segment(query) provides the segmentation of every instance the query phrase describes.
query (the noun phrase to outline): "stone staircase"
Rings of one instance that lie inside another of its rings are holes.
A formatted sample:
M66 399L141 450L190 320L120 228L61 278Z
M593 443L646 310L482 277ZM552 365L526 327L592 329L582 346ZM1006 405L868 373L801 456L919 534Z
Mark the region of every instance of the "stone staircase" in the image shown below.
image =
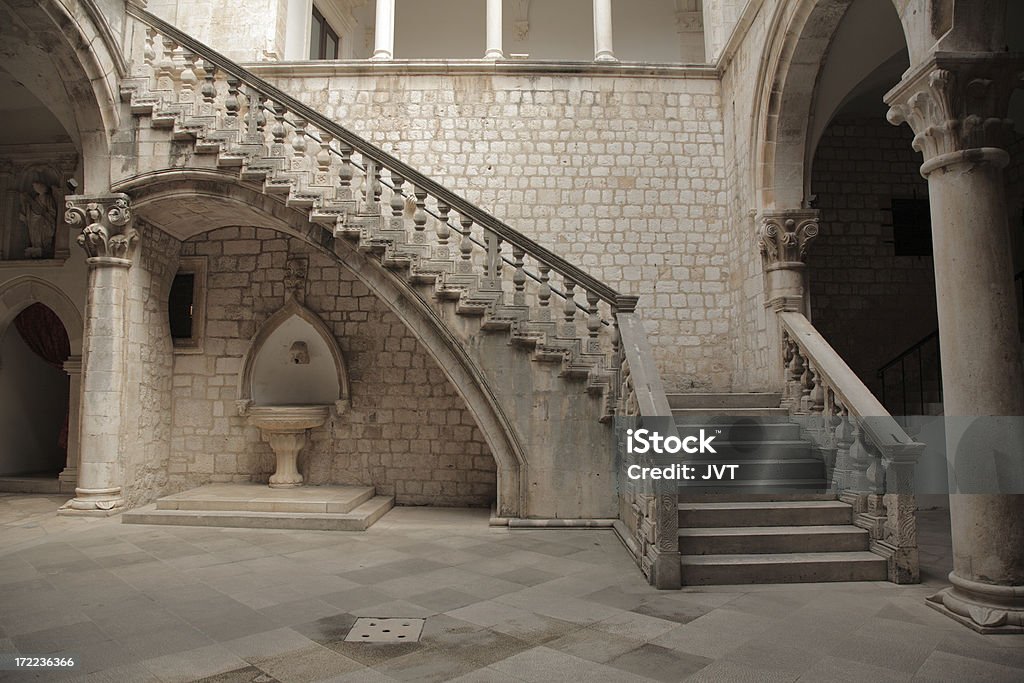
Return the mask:
M617 366L614 361L614 317L616 310L632 310L637 298L624 296L378 148L150 14L135 8L131 10L151 26L145 30L144 62L121 85L121 97L139 123L139 144L173 144L171 157L156 160L154 170L169 168L208 169L229 174L309 216L311 240L329 248L333 240L346 240L397 276L418 298L430 302L444 321L454 315L477 320L480 331L506 333L512 345L530 352L532 360L555 367L560 378L585 382L590 393L615 393ZM608 394L604 418L611 417L613 396Z
M152 504L122 513L122 524L145 524L303 530L364 531L394 507L394 497L377 495L373 487L346 486L308 486L293 488L271 488L265 485L240 483L236 484L211 484L161 498Z
M734 463L740 465L737 480L716 482L713 486L680 484L678 491L679 550L683 585L697 585L886 580L886 559L869 551L869 532L853 525L853 508L830 492L823 461L815 456L812 444L801 437L799 425L790 421L788 411L780 406L781 394L669 394L668 399L680 433L701 429L717 435L714 444L717 454L686 460L700 471L708 464Z

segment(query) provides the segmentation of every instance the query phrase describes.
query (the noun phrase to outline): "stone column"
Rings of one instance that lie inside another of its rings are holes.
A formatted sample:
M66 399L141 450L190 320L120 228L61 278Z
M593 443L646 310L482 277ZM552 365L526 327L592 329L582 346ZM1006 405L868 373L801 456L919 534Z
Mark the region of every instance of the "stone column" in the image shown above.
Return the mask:
M617 62L618 60L613 54L612 12L611 0L594 0L593 6L594 10L594 31L595 61L604 62Z
M486 51L483 59L495 60L504 59L504 54L502 48L502 0L487 0L486 11Z
M67 454L66 467L59 475L60 491L71 491L77 486L80 454L79 441L81 398L81 382L82 360L81 356L71 356L63 364L63 370L69 377L68 431L67 436Z
M793 311L808 315L809 309L806 297L806 256L810 244L819 232L819 211L807 209L769 210L761 213L757 233L757 243L762 256L765 279L765 306L774 312ZM782 331L774 316L770 316L769 337L769 375L780 389L786 389L783 364Z
M127 195L116 194L104 196L70 196L66 198L65 221L71 225L84 225L77 243L86 251L89 271L84 343L79 442L80 462L75 497L61 508L61 514L95 515L105 516L121 511L124 505L119 458L125 367L126 294L128 275L137 241Z
M375 48L371 60L385 61L394 59L395 11L395 0L376 0L375 39Z
M936 54L910 74L886 96L892 124L908 123L915 133L914 148L925 156L921 172L929 183L948 458L960 469L982 471L992 452L960 446L968 422L978 422L984 430L996 422L964 419L989 416L1024 416L1024 389L1003 171L1010 158L1005 149L1013 123L1005 118L1010 97L1024 69L1018 55L1006 53ZM952 493L950 500L954 568L949 578L953 585L929 599L934 608L981 632L1024 632L1024 495L998 495L995 481L981 493Z

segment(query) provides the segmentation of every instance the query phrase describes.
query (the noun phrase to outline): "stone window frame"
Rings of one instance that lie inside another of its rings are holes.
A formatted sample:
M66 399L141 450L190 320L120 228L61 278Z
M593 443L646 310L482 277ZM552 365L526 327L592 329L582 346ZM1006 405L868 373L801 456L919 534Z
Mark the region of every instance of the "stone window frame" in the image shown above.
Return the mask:
M205 330L207 313L206 306L208 260L207 256L189 256L180 258L178 268L175 272L174 276L181 274L193 274L193 301L192 334L189 338L172 338L173 350L175 354L200 354L204 352Z

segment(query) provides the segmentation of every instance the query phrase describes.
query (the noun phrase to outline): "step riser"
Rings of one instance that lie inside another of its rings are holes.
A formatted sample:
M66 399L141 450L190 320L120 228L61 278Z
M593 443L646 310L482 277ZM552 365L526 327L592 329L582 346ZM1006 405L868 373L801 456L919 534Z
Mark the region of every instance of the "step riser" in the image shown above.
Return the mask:
M687 536L680 534L680 550L682 554L691 555L741 554L764 553L802 553L864 551L868 550L869 542L867 532L838 532L826 534L818 533L814 534L758 535Z
M243 514L235 515L208 516L196 511L165 511L179 514L140 513L125 513L122 517L122 522L128 524L145 524L183 526L302 530L341 531L364 531L371 523L361 519L279 518L262 518L250 517Z
M781 408L737 408L735 409L673 409L672 412L677 424L707 424L728 419L731 421L743 418L771 418L776 420L789 418L788 410Z
M795 564L682 566L682 585L721 585L744 584L823 582L856 581L883 581L887 579L885 559L879 557L877 561L831 562L812 562Z
M767 502L816 501L832 501L838 499L834 493L795 492L791 493L777 492L756 492L755 487L735 487L729 490L724 490L720 488L712 489L691 490L680 486L679 493L679 501L686 503L717 503L740 502ZM819 486L823 491L826 487L823 481ZM749 489L746 493L743 489Z
M735 527L802 526L817 526L851 524L852 516L849 508L819 508L799 509L775 508L744 510L729 509L725 510L710 509L680 510L678 519L680 528Z
M766 480L797 480L822 479L824 475L824 468L822 463L818 461L806 462L799 460L764 463L756 461L732 460L727 456L723 456L720 460L688 462L696 468L697 477L703 477L707 472L709 466L716 466L725 474L725 478L729 480L756 482ZM721 470L721 466L736 465L735 470Z
M238 500L213 498L199 499L166 498L158 500L156 504L157 510L204 511L271 512L326 514L341 514L348 513L374 496L374 489L368 488L357 497L344 502L304 501L295 500L287 501Z
M674 409L679 408L757 408L763 407L778 408L781 401L781 394L769 393L703 393L699 394L668 394L667 396L670 407Z
M688 430L703 429L707 432L713 434L720 430L721 434L716 436L718 440L729 442L754 442L761 443L777 441L796 441L801 439L800 426L796 424L744 424L716 423L694 424L685 419L681 421L677 419L676 424Z

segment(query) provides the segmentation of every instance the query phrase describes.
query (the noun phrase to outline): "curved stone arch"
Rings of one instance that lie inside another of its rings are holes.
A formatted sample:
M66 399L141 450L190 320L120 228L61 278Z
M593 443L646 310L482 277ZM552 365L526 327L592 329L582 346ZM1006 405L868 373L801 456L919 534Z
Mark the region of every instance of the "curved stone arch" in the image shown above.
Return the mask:
M82 356L84 328L82 316L78 308L65 293L47 281L32 275L24 275L0 284L0 337L4 334L9 326L20 312L32 304L40 303L46 306L56 314L63 324L70 343L71 356Z
M286 304L263 323L257 331L243 360L238 383L239 411L247 410L252 403L253 398L252 377L256 359L268 338L283 324L293 317L297 317L308 323L321 338L328 347L337 373L339 393L334 404L339 415L346 408L350 400L350 386L346 362L333 333L319 316L292 297Z
M262 194L257 186L242 181L230 173L205 169L171 169L139 175L117 183L111 191L129 193L136 215L145 218L148 207L199 197L220 202L228 209L220 223L207 216L201 230L191 230L184 239L222 227L244 225L269 228L302 239L322 253L332 256L385 304L417 339L456 389L479 428L497 464L498 514L503 517L526 517L528 462L525 451L512 423L488 385L484 372L470 357L463 346L434 309L395 276L347 241L328 236L322 226L311 224L304 212L286 206L282 201ZM181 221L177 226L187 225L190 221ZM159 226L159 220L149 220Z
M757 81L760 89L754 101L754 127L752 133L754 197L758 211L807 208L810 196L810 167L813 153L808 140L821 66L842 19L853 0L797 0L779 3L768 33ZM909 29L904 14L900 12L905 40ZM892 1L899 11L901 2Z
M11 5L4 3L6 8L21 24L18 28L33 36L33 41L45 47L72 105L72 114L76 130L70 132L76 136L81 149L84 174L82 191L105 192L110 180L110 140L120 125L120 111L117 93L117 78L126 75L125 62L113 31L94 0L80 0L69 2L58 0L37 0L33 3ZM45 104L48 98L36 78L22 78L18 79ZM6 66L14 68L12 60Z

